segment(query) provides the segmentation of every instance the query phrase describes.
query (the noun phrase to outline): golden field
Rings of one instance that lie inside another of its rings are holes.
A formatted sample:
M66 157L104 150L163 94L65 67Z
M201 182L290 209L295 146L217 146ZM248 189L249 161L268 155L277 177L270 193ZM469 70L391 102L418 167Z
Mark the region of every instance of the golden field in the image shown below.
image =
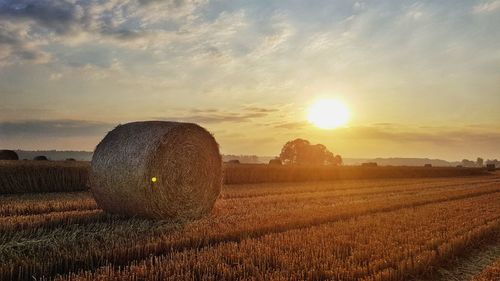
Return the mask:
M431 177L381 178L225 185L211 215L200 220L182 224L174 222L124 218L108 215L98 209L88 191L5 195L0 196L0 280L151 280L408 280L419 277L429 278L436 275L436 269L468 253L470 249L498 244L500 236L500 175L494 173L486 175L451 177Z

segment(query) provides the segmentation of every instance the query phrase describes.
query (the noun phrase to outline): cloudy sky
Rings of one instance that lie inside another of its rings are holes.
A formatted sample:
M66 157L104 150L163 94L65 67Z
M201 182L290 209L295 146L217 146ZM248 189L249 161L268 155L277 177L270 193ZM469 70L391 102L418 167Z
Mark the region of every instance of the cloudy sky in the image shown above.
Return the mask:
M138 120L179 120L199 123L214 133L224 153L276 155L287 140L299 137L326 144L333 152L349 157L401 156L406 157L433 157L453 160L472 157L500 158L500 0L458 1L454 0L432 1L381 0L377 1L332 1L146 0L91 1L87 0L0 0L0 147L28 149L65 149L92 150L105 133L118 124ZM322 130L306 123L306 110L311 103L322 96L342 100L350 109L351 119L347 127L331 130Z

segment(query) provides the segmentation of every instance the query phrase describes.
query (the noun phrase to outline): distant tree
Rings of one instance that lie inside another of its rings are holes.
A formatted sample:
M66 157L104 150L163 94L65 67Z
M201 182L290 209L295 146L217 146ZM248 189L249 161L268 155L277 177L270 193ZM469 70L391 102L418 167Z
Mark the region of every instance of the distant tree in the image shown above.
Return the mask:
M283 147L280 154L279 158L283 163L288 164L305 164L328 165L342 165L342 158L338 155L336 156L331 152L325 146L321 144L312 145L309 141L300 138L292 141L287 142Z
M282 162L280 158L277 158L269 160L269 165L282 165Z
M461 162L462 166L465 167L475 167L476 165L477 164L473 161L467 159L463 159Z
M479 157L478 156L476 163L478 167L483 167L484 163L484 159Z
M304 152L310 145L309 141L301 139L295 139L295 140L287 142L283 147L282 149L279 157L284 163L289 164L294 164L299 163L304 161L303 156Z
M341 156L342 155L336 155L334 158L334 165L343 165L343 160Z

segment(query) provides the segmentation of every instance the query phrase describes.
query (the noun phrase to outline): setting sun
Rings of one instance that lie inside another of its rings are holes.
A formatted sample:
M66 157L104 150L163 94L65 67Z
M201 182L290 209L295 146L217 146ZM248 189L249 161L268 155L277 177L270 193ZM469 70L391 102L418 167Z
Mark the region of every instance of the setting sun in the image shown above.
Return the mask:
M317 127L323 129L334 129L347 124L349 117L349 112L346 106L342 103L336 100L330 99L321 99L312 104L308 111L308 120Z

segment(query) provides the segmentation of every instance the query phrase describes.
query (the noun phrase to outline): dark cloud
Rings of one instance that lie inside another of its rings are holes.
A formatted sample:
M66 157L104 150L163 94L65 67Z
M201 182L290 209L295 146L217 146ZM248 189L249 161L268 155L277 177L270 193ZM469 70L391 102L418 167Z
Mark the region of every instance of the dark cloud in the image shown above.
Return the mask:
M58 33L67 33L74 26L75 22L79 21L80 19L77 12L77 6L69 2L53 0L53 1L44 0L28 1L8 0L6 1L0 2L0 17L7 17L11 19L29 19Z
M167 118L164 120L176 120L185 122L202 123L212 123L231 122L235 123L248 122L255 118L265 117L268 114L262 113L235 113L227 112L225 113L222 112L218 113L211 113L194 115L190 115L181 117L177 117Z
M43 50L43 46L49 46L52 42L73 44L76 38L85 38L82 33L90 34L89 38L102 39L126 46L136 46L145 47L146 42L153 44L158 32L158 27L150 28L149 24L155 24L159 21L168 21L169 17L175 18L188 15L199 6L204 3L204 0L132 0L115 1L71 0L0 0L0 62L5 61L9 63L23 61L48 61L49 55ZM8 36L7 32L14 30L18 33L13 36ZM81 64L88 64L84 60Z
M21 43L21 41L15 32L7 30L2 26L0 26L0 44L13 45L17 45Z
M193 2L197 2L196 1L190 0L138 0L138 4L139 3L142 5L148 5L154 3L167 3L169 8L179 9L184 7L188 5Z
M38 25L58 34L65 34L82 30L92 32L98 32L103 35L108 35L125 40L134 39L141 35L143 31L139 29L134 29L121 18L119 23L115 22L115 17L126 17L134 10L143 8L152 3L157 3L163 5L160 8L166 9L172 13L178 12L189 7L199 5L198 1L178 0L131 0L117 1L113 3L106 3L109 1L102 1L80 0L73 1L57 0L0 0L0 19L18 20L20 21L25 20L34 21ZM130 18L136 21L140 21L141 19ZM136 24L137 28L141 24Z
M185 122L202 123L213 123L232 122L234 123L249 122L257 118L261 118L269 115L269 112L251 111L234 112L224 111L209 108L207 109L191 109L188 111L192 114L187 114L183 116L170 117L166 118L164 117L158 119L163 120L173 120Z
M280 110L277 108L273 108L255 107L251 106L249 107L245 107L244 109L248 111L256 112L267 113L277 112Z
M99 2L89 1L35 0L0 0L0 60L8 61L9 63L26 61L37 62L48 62L51 56L43 50L41 46L46 45L48 41L59 38L69 38L82 32L87 32L124 41L133 40L142 36L140 32L114 24L111 17L106 15L106 9L100 9L98 5L105 5Z
M50 56L44 52L38 50L30 46L30 42L24 39L23 33L24 33L22 29L14 29L10 28L5 25L4 26L0 20L0 48L4 47L2 52L0 49L0 59L3 57L9 57L12 59L19 59L24 61L39 62L43 62L48 61Z
M0 122L0 135L5 138L10 137L64 137L87 136L98 136L103 135L117 124L78 120L24 120L22 121Z
M382 126L387 127L391 126L395 126L398 124L392 123L376 123L372 125L377 126Z
M144 32L134 30L126 29L115 29L117 30L108 27L104 27L101 31L101 34L113 37L117 39L124 40L124 41L138 39L138 38L142 38L145 34Z
M283 122L285 123L280 123L273 125L275 129L276 128L283 129L296 130L305 128L308 124L305 122Z
M389 127L377 126L363 126L337 129L336 134L337 136L344 139L369 140L383 140L395 142L413 142L432 143L438 145L451 145L491 143L500 142L500 129L491 127L487 130L477 131L466 127L462 128L456 128L452 127L446 128L431 127L424 129L412 128L393 125Z
M400 143L409 142L431 143L439 145L457 145L474 143L479 144L483 143L488 144L497 142L500 143L500 129L485 125L466 126L462 128L452 127L433 127L429 126L423 127L410 127L392 123L378 123L368 126L356 126L344 128L339 128L332 131L336 138L354 140L380 140ZM279 123L272 123L268 125L278 129L295 130L300 130L313 126L305 122L283 122Z

